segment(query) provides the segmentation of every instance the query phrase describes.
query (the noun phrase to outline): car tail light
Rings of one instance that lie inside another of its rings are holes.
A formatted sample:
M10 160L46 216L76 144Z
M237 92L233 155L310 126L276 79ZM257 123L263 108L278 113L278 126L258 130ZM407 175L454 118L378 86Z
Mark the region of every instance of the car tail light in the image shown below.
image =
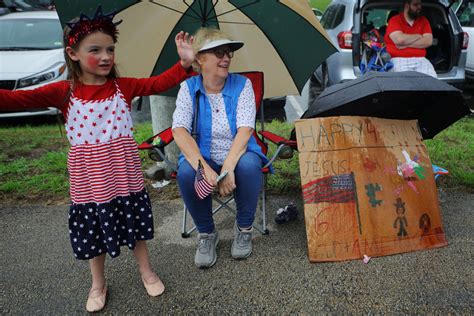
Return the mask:
M463 32L463 40L462 49L467 49L469 44L469 34L467 32Z
M345 32L341 32L337 35L338 43L339 47L343 49L352 49L352 32L350 31L343 31Z

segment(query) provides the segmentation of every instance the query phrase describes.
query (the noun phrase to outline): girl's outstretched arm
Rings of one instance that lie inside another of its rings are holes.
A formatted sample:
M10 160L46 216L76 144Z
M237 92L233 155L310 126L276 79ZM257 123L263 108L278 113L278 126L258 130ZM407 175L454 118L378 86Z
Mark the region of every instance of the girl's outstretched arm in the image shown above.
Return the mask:
M22 110L36 108L55 107L63 111L64 107L67 106L67 98L70 87L69 82L65 81L60 81L31 90L6 90L0 89L0 110Z

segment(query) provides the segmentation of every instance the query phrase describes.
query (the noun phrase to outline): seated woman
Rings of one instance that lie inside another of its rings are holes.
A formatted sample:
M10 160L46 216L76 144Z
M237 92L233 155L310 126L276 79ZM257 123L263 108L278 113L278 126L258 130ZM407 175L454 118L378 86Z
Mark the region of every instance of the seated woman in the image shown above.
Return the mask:
M231 254L234 259L245 259L252 253L252 228L259 194L262 184L261 164L267 162L253 135L256 112L254 94L250 80L240 75L229 73L229 69L234 52L242 47L244 43L230 40L222 31L211 28L200 28L194 36L193 49L196 54L195 68L200 74L182 83L177 98L172 127L174 139L181 151L177 179L184 202L190 213L198 230L198 246L195 257L195 265L200 268L210 268L217 260L216 249L219 239L212 216L212 196L200 199L196 192L194 185L198 165L202 163L205 178L209 184L217 188L221 196L234 195L237 207L237 212ZM196 132L196 139L192 137L193 123L197 111ZM229 173L217 184L217 175L225 171ZM198 111L194 110L198 102Z

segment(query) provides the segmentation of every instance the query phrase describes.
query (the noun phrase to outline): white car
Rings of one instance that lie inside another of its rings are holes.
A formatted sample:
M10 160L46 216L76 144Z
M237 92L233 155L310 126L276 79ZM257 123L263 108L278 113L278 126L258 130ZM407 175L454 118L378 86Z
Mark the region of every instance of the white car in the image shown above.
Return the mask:
M460 3L456 10L456 15L458 16L459 20L464 32L466 32L470 38L471 42L468 46L467 51L467 55L465 69L466 79L473 81L474 79L474 3L470 2Z
M16 90L25 89L33 89L57 81L66 79L67 75L62 38L62 28L57 13L53 11L32 11L26 12L9 13L0 17L0 89ZM59 111L55 108L46 108L31 109L21 112L5 112L0 105L0 118L42 115L55 115Z
M363 41L363 37L369 37L370 33L379 34L382 40L388 23L387 19L393 14L397 14L403 7L403 0L332 0L325 10L320 22L339 51L329 56L323 64L317 69L312 77L312 82L319 82L323 88L363 76L361 68L365 58L364 52L374 54ZM438 79L457 87L462 88L465 81L465 64L469 39L462 27L454 11L454 0L422 0L423 14L430 23L433 35L433 45L427 49L426 57L434 66ZM474 0L457 0L464 5Z

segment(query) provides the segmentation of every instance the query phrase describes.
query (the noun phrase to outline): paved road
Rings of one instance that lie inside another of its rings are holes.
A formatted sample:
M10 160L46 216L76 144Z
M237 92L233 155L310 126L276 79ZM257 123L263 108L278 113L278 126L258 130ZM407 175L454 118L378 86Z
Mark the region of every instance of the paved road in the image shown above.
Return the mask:
M156 226L156 238L149 243L153 264L167 286L166 294L157 298L147 297L139 279L133 256L125 249L119 258L107 261L107 276L110 292L105 312L118 314L195 313L303 313L312 314L321 312L334 314L403 313L417 314L434 313L474 313L474 208L474 194L450 190L440 192L443 219L449 245L443 248L371 259L370 264L363 264L360 260L336 263L312 264L308 262L306 252L306 239L301 205L297 197L269 197L269 207L273 216L275 209L294 201L301 212L298 220L284 225L271 224L269 236L255 235L253 255L246 261L234 261L230 256L232 220L225 212L217 215L217 226L223 239L218 249L219 258L214 268L207 270L197 270L193 265L195 238L183 239L179 235L181 205L179 201L154 201L154 214ZM85 299L90 285L87 263L73 259L68 240L67 223L67 206L29 206L25 207L0 205L0 262L2 270L0 277L0 314L84 314Z

